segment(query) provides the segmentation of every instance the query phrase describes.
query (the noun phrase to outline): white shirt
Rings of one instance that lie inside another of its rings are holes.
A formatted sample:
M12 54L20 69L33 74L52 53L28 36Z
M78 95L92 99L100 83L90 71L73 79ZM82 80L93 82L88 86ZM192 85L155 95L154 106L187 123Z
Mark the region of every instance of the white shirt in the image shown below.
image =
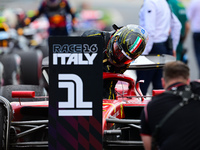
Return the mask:
M172 13L166 0L144 0L143 6L140 11L140 25L145 29L146 29L149 35L149 39L147 43L146 47L143 53L145 55L149 54L150 50L151 51L153 44L154 43L158 43L165 42L169 36L170 28L172 32L171 31L173 42L173 49L176 50L180 37L181 27L182 27L180 22L176 16Z
M194 32L200 32L200 0L192 0L190 3L190 4L187 9L187 14L189 21L190 19L191 25L191 30Z

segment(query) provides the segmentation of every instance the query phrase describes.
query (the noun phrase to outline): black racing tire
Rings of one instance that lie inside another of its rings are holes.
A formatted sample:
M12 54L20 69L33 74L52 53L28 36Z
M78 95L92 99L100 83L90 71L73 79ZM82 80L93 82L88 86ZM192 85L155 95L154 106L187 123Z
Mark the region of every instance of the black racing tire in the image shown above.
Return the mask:
M23 52L22 51L16 52L21 58L21 84L34 85L39 85L42 77L41 69L42 59L42 52L38 50L37 51L33 51Z
M0 88L3 84L3 80L4 68L3 64L0 62Z
M6 117L7 119L6 114L6 110L3 105L4 104L0 103L0 148L1 150L5 150L6 148L6 138L5 140L6 136L6 126L7 128L6 121Z
M41 46L37 47L37 50L40 50L42 52L43 56L44 59L45 57L49 56L49 54L48 45L43 45L45 46Z
M3 85L9 85L18 84L19 80L18 82L19 79L16 77L19 76L20 72L20 56L16 54L8 54L0 56L0 60L3 65L4 69L3 77L4 81Z

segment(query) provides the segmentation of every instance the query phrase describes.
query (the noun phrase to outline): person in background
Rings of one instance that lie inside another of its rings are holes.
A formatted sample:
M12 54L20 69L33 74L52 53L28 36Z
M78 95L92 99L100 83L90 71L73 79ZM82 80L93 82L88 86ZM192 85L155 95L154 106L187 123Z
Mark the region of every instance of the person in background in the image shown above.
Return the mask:
M141 55L145 48L148 38L148 34L145 29L137 25L131 24L122 27L118 27L115 25L113 26L115 30L110 31L90 30L85 31L82 35L82 37L102 37L103 41L104 41L103 52L103 72L118 73L123 74L127 69L130 65L130 63L136 59L137 57ZM110 80L104 80L103 85L103 98L108 99L116 99L115 86L117 82L118 81Z
M67 35L69 34L67 28L67 15L71 15L73 25L74 24L75 24L77 20L76 19L74 10L71 7L68 1L66 0L43 0L39 8L34 17L25 19L25 23L28 24L33 21L37 18L41 16L43 13L47 18L48 20L50 25L49 30L49 35L55 36L60 35Z
M183 45L185 41L189 31L190 27L188 19L186 13L186 9L183 3L179 0L167 0L167 1L170 6L172 11L177 17L181 23L182 26L181 31L180 41L179 41L176 51L176 59L179 60L184 61L182 62L187 63L188 59L187 61L186 51L187 53L186 49L183 48Z
M200 16L199 18L200 12L200 0L191 0L191 1L187 9L187 15L191 25L191 29L193 36L193 42L195 54L197 62L197 63L199 70L199 78L200 76Z
M139 14L140 18L140 26L141 26L146 29L149 35L149 40L145 49L142 55L152 55L150 54L158 55L167 54L172 55L176 57L176 49L180 38L181 24L177 17L171 11L169 6L166 0L144 0L144 2ZM153 70L137 70L136 73L137 77L137 81L144 80L144 83L140 84L141 90L144 96L146 94L149 86L152 81L153 89L162 89L161 79L162 77L162 69L155 69Z
M144 146L145 150L151 150L154 148L161 150L196 150L200 149L199 141L200 133L200 120L196 116L200 116L200 98L199 100L200 92L200 82L194 81L190 82L190 69L186 64L181 61L175 61L165 64L163 69L163 73L162 84L165 90L162 94L157 95L153 97L151 101L146 105L141 114L141 129L140 133ZM181 95L176 95L175 93L179 93Z

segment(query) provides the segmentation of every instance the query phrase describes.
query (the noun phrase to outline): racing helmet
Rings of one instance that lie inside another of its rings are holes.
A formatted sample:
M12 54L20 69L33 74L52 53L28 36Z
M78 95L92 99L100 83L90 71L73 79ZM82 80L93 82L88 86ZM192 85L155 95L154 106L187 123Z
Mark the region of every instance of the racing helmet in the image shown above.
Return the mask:
M119 29L114 33L109 42L107 48L107 54L109 62L115 66L120 67L130 63L134 60L140 55L142 54L145 48L146 44L148 40L148 34L146 30L140 26L139 25L129 24Z
M54 7L58 6L61 2L61 0L46 0L48 6L50 7Z

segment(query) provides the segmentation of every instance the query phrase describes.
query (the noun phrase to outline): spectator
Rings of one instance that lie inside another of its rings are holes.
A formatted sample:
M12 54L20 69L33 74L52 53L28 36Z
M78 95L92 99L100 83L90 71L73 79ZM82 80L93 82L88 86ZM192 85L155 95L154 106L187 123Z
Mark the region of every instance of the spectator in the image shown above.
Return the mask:
M167 0L167 1L170 6L172 11L177 17L181 23L182 26L181 31L180 41L179 41L176 51L176 56L177 60L180 60L184 62L185 63L187 63L186 50L187 49L183 49L183 45L185 41L189 31L189 23L186 13L186 9L183 3L179 0Z
M191 0L191 1L187 10L187 15L189 20L191 24L191 30L193 34L193 42L195 53L195 57L196 55L197 63L200 71L200 17L199 18L200 12L200 0ZM199 73L199 78L200 76L200 72Z
M154 54L158 55L163 54L168 54L176 56L175 55L176 51L175 51L179 41L180 37L181 24L180 22L177 18L170 10L168 3L164 0L144 0L144 2L143 6L140 11L140 26L141 26L146 29L149 35L149 40L145 49L143 53L143 55ZM137 81L142 80L144 80L144 83L139 86L141 86L141 90L144 95L146 95L149 86L152 81L153 85L153 89L162 89L161 79L162 75L162 69L156 69L154 70L140 70L136 71L137 79ZM173 43L171 39L171 37L173 39Z
M163 75L162 82L163 86L166 91L160 95L154 96L144 109L141 115L141 137L144 144L145 150L150 150L152 146L153 148L155 145L157 149L162 150L199 150L200 148L199 142L200 132L200 120L195 117L200 115L200 103L199 99L200 93L200 82L190 82L189 74L189 70L188 66L184 63L180 61L173 61L175 62L170 62L165 65L163 71ZM192 94L196 94L198 96L198 100L194 99L195 95L192 99ZM177 95L174 93L180 93ZM165 116L169 115L169 117Z
M41 16L43 14L46 16L49 22L50 26L49 31L49 35L67 35L69 34L67 28L67 15L69 15L70 14L72 18L72 23L75 23L76 21L75 14L68 1L66 0L43 0L35 16L31 18L31 20L28 19L28 17L25 21L27 25L28 24L33 21L37 18Z

